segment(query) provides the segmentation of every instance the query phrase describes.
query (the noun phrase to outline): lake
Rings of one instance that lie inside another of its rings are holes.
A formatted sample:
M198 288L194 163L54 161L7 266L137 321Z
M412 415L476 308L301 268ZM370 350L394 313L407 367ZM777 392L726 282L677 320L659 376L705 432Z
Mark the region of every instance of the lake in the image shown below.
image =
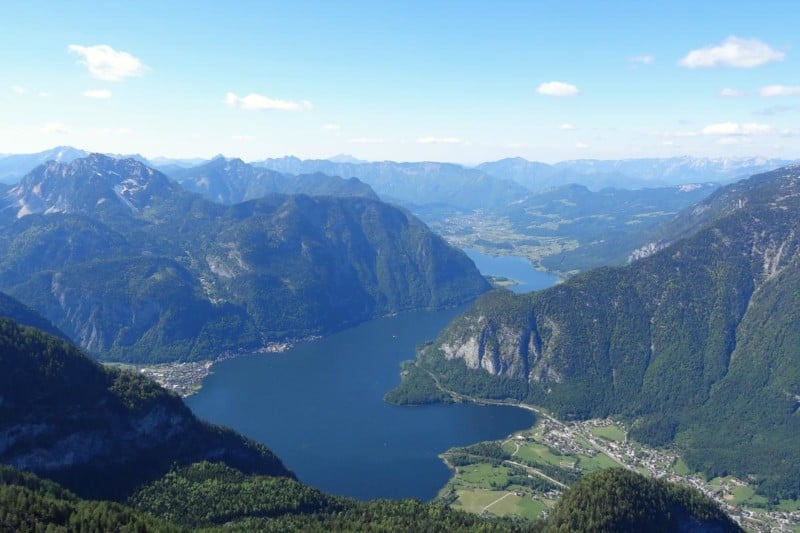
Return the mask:
M516 285L508 287L512 291L521 293L548 288L559 281L559 277L553 274L544 271L536 270L528 259L515 256L490 256L482 253L475 249L463 249L466 253L484 275L502 276L517 281Z
M432 338L463 309L436 312L420 311L372 321L314 342L300 344L281 354L259 354L224 361L216 365L198 393L187 398L188 405L201 418L230 427L266 445L278 454L300 479L327 492L364 499L413 497L425 500L432 499L450 477L450 472L437 455L451 447L500 438L534 424L533 414L520 408L468 404L401 407L383 403L382 396L398 383L401 361L413 358L415 345Z
M464 308L441 311L418 311L372 321L314 342L302 343L281 354L260 354L228 360L215 365L200 391L186 400L197 416L234 429L272 448L301 480L330 493L365 499L414 497L424 500L432 499L448 480L451 473L437 456L448 448L501 438L534 423L533 413L518 408L467 404L402 407L385 404L382 396L399 382L400 362L414 358L416 345L434 338ZM483 274L505 276L520 282L513 290L523 292L549 287L559 280L556 276L535 270L527 259L516 257L490 257L473 250L465 250Z

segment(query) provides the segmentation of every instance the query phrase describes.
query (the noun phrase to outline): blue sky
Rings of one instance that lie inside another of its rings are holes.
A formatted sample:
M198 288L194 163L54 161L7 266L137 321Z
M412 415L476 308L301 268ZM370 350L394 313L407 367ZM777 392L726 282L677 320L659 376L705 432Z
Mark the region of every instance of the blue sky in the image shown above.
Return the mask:
M800 5L793 1L727 2L501 2L335 2L215 2L164 0L157 2L5 2L0 30L0 49L4 50L0 89L0 153L32 152L63 144L96 151L177 157L210 156L218 153L254 160L291 154L306 158L346 153L370 160L432 160L471 163L513 156L548 162L582 158L666 157L674 155L800 157L800 51L797 34Z

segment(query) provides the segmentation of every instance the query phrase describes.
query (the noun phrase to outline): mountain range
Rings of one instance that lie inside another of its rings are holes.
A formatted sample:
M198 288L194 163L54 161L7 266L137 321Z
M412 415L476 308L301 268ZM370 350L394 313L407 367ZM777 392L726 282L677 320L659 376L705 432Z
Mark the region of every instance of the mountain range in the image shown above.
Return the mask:
M683 157L610 160L571 160L550 164L528 161L522 158L511 158L481 164L475 167L491 175L513 180L531 190L538 190L574 183L584 185L593 190L611 187L632 189L646 187L670 186L702 182L726 183L794 163L788 160L753 157L735 158L699 158L684 156Z
M289 175L245 163L240 159L227 159L218 157L207 163L186 168L175 168L166 173L186 190L198 193L215 202L225 204L233 204L262 197L271 194L306 194L314 196L348 196L369 198L377 200L378 197L370 187L356 178L345 179L320 173L295 175Z
M368 197L273 195L229 206L217 204L186 191L163 174L135 160L93 155L66 163L51 162L36 168L5 193L0 212L0 287L42 313L71 338L93 354L109 358L143 361L214 358L225 352L256 349L269 342L327 333L368 319L410 309L452 306L470 300L489 287L464 253L448 245L408 212Z
M664 232L670 244L623 268L602 268L579 274L550 289L520 296L504 291L487 294L443 331L435 343L422 348L399 389L389 396L397 401L428 401L442 396L435 385L474 396L522 400L542 406L564 418L619 417L631 424L630 436L651 445L674 445L683 451L690 465L712 477L732 474L755 481L760 492L773 499L800 497L800 451L795 442L800 430L800 337L800 226L800 167L794 165L756 176L721 189L677 218Z

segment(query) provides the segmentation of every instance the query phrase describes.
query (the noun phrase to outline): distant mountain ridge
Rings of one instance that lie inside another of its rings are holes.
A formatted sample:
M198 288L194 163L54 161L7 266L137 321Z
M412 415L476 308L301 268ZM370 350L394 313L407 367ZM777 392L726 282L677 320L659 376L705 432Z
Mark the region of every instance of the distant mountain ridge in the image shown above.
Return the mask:
M497 291L484 296L443 331L436 342L420 350L417 361L393 397L426 397L419 391L437 392L425 370L434 373L442 387L477 396L523 400L548 408L560 416L578 418L620 416L632 425L630 436L653 445L673 444L683 451L690 464L713 477L731 473L754 481L769 498L800 498L800 449L795 445L800 428L800 300L800 166L782 168L721 189L696 209L698 218L680 228L683 237L650 256L622 268L602 268L577 275L550 289L525 295Z
M189 192L196 192L215 202L226 204L233 204L262 197L271 194L303 194L329 196L347 196L379 199L374 191L367 185L355 178L345 179L320 173L296 175L289 175L245 163L240 159L228 159L218 157L202 165L168 171L167 174Z
M36 309L89 352L111 358L144 361L214 358L225 352L256 349L269 342L327 333L376 317L405 310L453 306L469 300L488 289L488 284L464 253L448 245L408 212L370 198L273 195L230 206L218 205L186 191L163 174L134 160L121 160L95 154L67 163L52 162L39 167L6 192L0 212L0 287Z
M606 187L631 188L677 185L696 182L712 182L725 183L792 164L791 160L754 157L732 158L698 158L683 156L683 157L612 160L572 160L549 164L517 158L510 158L481 164L476 167L491 175L513 180L532 190L539 190L577 182L595 190Z
M456 164L431 162L399 163L390 161L378 162L341 163L324 160L303 160L290 156L253 162L254 165L289 174L303 174L320 172L345 178L355 177L371 186L380 197L388 201L397 202L407 207L425 204L440 204L466 208L501 209L513 202L525 197L530 191L510 180L491 176L478 169L468 168Z

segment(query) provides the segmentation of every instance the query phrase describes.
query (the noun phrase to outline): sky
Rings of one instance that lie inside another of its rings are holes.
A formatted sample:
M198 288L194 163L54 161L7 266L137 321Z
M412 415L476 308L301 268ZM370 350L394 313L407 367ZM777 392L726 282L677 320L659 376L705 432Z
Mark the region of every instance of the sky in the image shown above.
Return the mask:
M800 158L800 3L793 1L499 1L230 1L42 2L4 1L0 31L3 67L0 71L0 153L31 153L63 144L98 152L184 158L223 155L252 161L288 155L314 159L346 153L365 160L480 162L518 156L544 162L589 158L606 159L679 156Z

